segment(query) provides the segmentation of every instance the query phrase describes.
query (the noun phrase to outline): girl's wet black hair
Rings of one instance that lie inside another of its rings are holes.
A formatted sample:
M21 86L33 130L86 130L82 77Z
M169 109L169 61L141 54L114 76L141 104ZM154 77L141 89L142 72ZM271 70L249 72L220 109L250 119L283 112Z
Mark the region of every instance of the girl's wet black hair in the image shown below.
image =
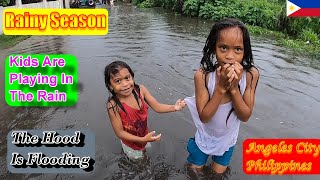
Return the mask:
M134 73L130 67L129 65L122 61L114 61L105 67L104 75L105 79L105 84L111 95L108 99L108 104L109 102L111 105L111 107L115 114L115 107L119 107L125 112L126 112L115 92L111 89L111 83L110 83L112 76L113 76L119 73L119 72L122 68L126 68L128 70L132 77L133 80L134 78ZM136 100L140 108L140 104L138 99L139 97L137 93L141 94L140 93L140 89L138 85L134 83L134 88L133 93ZM111 99L112 100L116 103L115 105L111 103ZM116 109L117 111L119 110L117 109Z
M243 60L241 64L242 65L244 69L248 70L252 67L254 67L253 60L253 58L251 46L249 33L247 29L244 24L240 21L236 19L231 18L227 18L220 21L214 24L206 41L205 46L203 49L203 56L201 62L201 66L205 73L206 72L213 72L218 66L217 62L213 62L215 53L215 50L216 44L219 38L221 30L223 30L227 28L235 27L239 27L242 31L244 48L244 56Z
M248 31L244 24L240 21L236 19L232 18L226 18L214 24L206 41L205 46L203 49L203 56L200 63L206 78L206 74L210 72L214 72L218 67L218 65L217 61L213 62L216 52L215 53L216 45L216 44L220 36L221 29L222 30L223 30L227 28L236 27L240 28L242 31L243 42L244 48L244 55L243 60L241 64L246 71L250 73L253 78L252 72L251 74L250 69L253 67L257 69L254 65L252 52L249 32ZM232 108L228 114L226 122L226 124L231 114L234 109ZM252 85L252 80L251 82L251 87ZM205 84L206 86L206 81Z

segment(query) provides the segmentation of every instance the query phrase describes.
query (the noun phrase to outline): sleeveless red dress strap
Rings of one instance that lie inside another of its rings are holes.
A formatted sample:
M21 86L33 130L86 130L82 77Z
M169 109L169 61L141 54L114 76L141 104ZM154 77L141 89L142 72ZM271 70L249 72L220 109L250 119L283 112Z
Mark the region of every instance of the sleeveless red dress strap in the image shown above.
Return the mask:
M124 112L121 108L119 113L122 121L123 129L129 133L135 135L135 136L144 137L148 132L148 126L147 122L148 116L148 106L145 101L141 97L140 92L139 94L139 98L141 101L141 109L135 109L125 103L121 103L125 111ZM139 143L122 140L123 143L135 150L144 150L147 143ZM137 91L136 92L138 95Z

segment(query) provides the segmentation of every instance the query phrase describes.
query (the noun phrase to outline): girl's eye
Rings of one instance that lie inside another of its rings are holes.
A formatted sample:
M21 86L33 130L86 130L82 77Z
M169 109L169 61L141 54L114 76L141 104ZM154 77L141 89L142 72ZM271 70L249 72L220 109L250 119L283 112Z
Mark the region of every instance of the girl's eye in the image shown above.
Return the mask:
M131 80L131 76L129 75L124 78L127 80Z
M235 50L237 53L241 53L242 52L242 48L236 48Z
M120 84L121 81L118 79L114 81L114 83L119 84Z
M227 47L223 46L220 47L220 48L222 52L226 52L227 51Z

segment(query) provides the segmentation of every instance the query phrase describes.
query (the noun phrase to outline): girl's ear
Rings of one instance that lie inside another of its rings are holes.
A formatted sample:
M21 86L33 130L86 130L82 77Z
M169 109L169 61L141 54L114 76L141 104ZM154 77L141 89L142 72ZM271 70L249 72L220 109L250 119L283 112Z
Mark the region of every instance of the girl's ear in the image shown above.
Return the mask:
M108 88L111 90L109 91L113 91L113 89L111 85L109 83Z

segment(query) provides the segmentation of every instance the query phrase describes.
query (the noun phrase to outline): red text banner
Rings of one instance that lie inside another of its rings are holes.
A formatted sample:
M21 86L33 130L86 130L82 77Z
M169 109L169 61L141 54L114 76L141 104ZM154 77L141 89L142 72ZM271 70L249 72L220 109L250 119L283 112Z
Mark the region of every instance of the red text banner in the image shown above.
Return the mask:
M320 174L320 139L246 139L243 144L243 171L247 174L276 174L280 175L285 174Z

